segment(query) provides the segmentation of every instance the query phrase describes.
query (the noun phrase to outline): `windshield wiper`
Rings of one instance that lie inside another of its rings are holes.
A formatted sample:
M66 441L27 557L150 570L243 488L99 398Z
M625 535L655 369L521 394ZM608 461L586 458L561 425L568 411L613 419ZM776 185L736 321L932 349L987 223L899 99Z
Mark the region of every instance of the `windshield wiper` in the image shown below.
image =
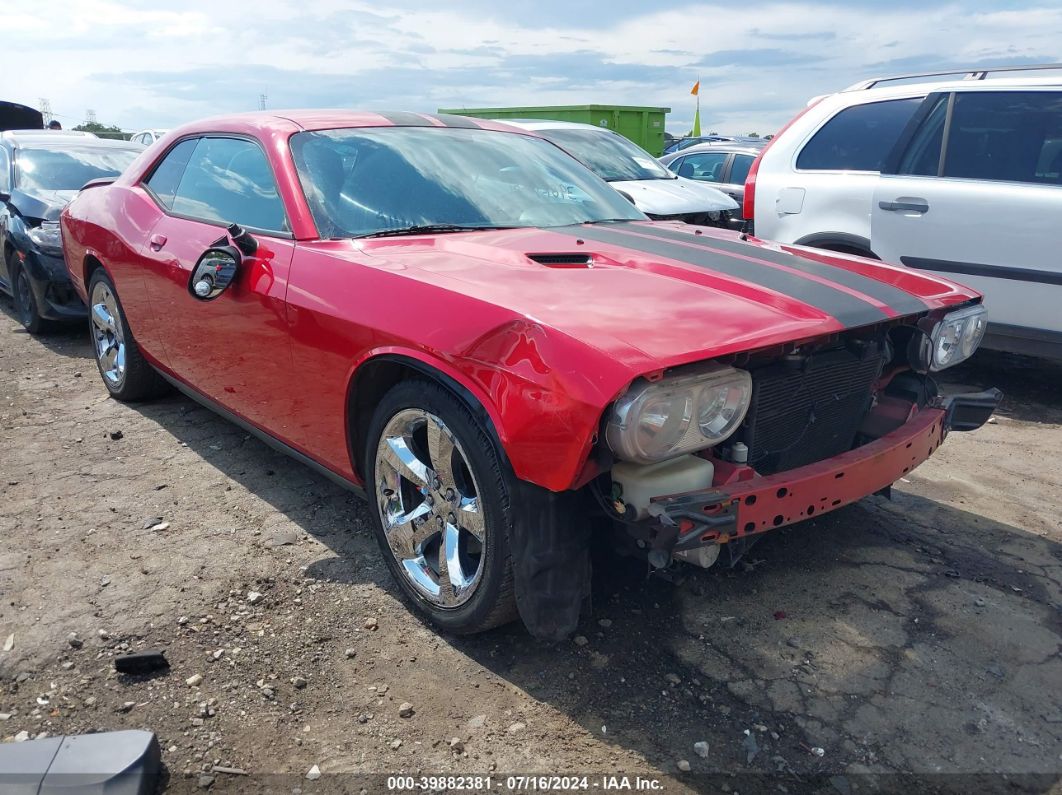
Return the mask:
M383 230L376 232L354 236L360 239L364 239L391 236L476 231L507 229L516 228L509 226L487 226L444 224L431 224L427 225L419 225Z

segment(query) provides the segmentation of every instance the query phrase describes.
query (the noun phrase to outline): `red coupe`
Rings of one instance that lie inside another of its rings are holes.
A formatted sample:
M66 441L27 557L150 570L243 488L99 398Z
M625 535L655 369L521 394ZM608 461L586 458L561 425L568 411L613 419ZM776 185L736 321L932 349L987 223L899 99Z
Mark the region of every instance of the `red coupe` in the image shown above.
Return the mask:
M999 403L998 391L941 398L931 375L972 355L986 326L980 295L946 280L869 260L762 241L726 231L648 220L623 197L556 146L526 131L487 121L410 113L299 111L228 116L185 125L152 146L118 179L88 184L61 216L65 260L74 285L89 306L92 341L103 382L117 400L144 400L173 385L329 476L368 495L383 555L408 600L443 629L472 633L520 617L537 636L560 637L574 629L589 581L590 528L606 518L656 568L681 560L708 567L725 547L735 556L759 533L837 508L884 489L928 457L951 429L979 428Z

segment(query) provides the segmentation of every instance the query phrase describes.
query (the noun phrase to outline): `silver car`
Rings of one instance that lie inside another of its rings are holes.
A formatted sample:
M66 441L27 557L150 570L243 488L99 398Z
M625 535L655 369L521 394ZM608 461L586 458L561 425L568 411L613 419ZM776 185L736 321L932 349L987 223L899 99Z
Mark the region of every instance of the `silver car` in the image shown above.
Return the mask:
M663 156L659 161L680 177L708 184L719 189L735 200L739 205L743 202L745 181L754 160L766 144L764 140L760 143L748 142L726 142L698 144ZM740 212L732 214L733 221L740 223L744 221Z

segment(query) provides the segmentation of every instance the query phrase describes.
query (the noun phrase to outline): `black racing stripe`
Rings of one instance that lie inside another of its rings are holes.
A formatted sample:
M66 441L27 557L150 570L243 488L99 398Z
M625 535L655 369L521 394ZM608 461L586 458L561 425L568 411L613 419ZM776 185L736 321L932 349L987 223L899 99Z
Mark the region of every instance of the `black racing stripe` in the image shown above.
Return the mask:
M438 114L433 117L444 123L447 127L477 129L482 129L477 123L468 117L451 114Z
M1062 272L1041 270L958 261L910 257L901 257L901 261L904 265L918 269L961 275L971 275L1044 284L1062 285Z
M826 279L875 299L901 315L917 314L927 311L927 304L915 296L895 286L843 268L805 258L799 255L778 252L741 242L725 240L657 227L639 226L638 233L679 241L698 246L716 248L753 257L784 266Z
M852 295L792 273L710 251L684 246L661 239L640 238L613 227L577 226L549 230L573 236L628 248L639 252L675 260L700 267L742 280L793 298L818 309L833 317L845 327L850 328L873 324L888 319L887 315L877 307ZM630 231L639 231L647 227L629 227Z
M386 111L372 111L376 114L385 118L396 126L413 126L422 127L435 126L428 119L416 113L401 111L392 112Z

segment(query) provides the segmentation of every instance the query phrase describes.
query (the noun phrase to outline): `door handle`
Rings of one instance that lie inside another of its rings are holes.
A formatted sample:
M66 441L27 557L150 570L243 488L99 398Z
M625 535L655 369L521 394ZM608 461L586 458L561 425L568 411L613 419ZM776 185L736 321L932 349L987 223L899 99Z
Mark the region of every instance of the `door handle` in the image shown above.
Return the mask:
M926 214L929 210L928 202L923 199L916 199L908 201L879 201L879 208L886 211L907 211Z
M159 252L167 240L167 236L159 234L153 234L149 240L149 245L152 250Z

